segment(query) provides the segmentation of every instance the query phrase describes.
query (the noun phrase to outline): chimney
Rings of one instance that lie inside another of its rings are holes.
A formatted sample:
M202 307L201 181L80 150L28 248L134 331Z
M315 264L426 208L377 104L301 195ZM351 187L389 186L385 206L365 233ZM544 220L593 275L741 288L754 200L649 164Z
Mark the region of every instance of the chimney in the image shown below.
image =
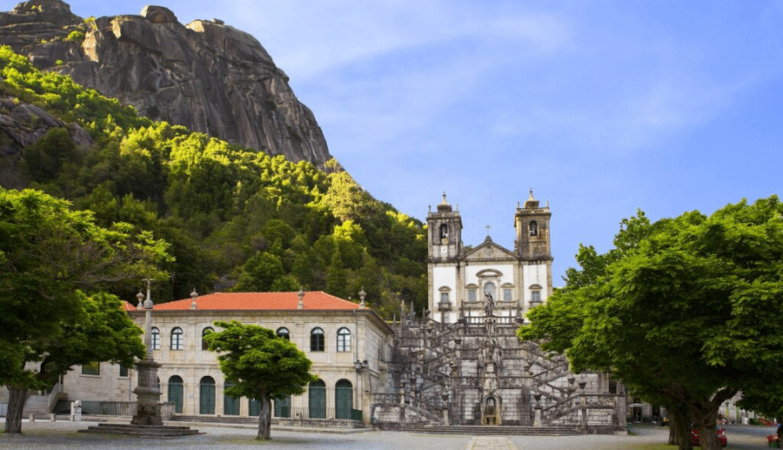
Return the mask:
M194 287L190 295L192 299L192 302L190 308L192 310L196 310L197 308L197 303L196 299L198 296L198 294L195 288L196 287Z
M305 294L302 288L300 286L300 289L297 294L299 299L297 307L297 309L304 309L304 305L303 300Z

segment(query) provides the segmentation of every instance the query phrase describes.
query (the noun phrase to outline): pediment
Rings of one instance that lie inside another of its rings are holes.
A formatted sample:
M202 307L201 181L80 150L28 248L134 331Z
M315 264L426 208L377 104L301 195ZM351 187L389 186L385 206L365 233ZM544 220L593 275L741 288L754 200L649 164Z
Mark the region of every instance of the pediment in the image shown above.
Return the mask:
M517 259L514 253L490 241L486 241L469 252L468 252L465 257L467 261L498 260L513 260Z

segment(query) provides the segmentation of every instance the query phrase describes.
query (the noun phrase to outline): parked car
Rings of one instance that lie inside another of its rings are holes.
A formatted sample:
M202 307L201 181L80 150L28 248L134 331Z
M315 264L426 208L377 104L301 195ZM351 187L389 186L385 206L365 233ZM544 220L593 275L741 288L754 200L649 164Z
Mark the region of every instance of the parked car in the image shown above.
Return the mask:
M716 425L716 431L719 443L723 447L727 447L727 437L725 433L725 428L721 427L720 425ZM693 423L691 426L691 444L697 446L699 445L699 439L698 428Z

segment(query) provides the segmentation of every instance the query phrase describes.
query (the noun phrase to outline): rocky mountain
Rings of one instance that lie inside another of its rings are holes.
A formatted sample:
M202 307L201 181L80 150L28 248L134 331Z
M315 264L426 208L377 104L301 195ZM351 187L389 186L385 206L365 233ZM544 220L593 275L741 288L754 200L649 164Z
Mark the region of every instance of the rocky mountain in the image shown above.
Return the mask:
M173 12L162 6L147 6L139 14L84 19L73 14L68 4L59 0L31 0L17 5L11 12L0 13L0 44L9 45L18 53L25 55L37 68L71 76L78 83L135 107L140 114L179 125L273 155L283 155L290 161L308 161L320 166L331 159L324 136L312 112L297 99L289 85L287 75L275 65L271 57L255 38L218 20L196 20L186 25L180 24Z

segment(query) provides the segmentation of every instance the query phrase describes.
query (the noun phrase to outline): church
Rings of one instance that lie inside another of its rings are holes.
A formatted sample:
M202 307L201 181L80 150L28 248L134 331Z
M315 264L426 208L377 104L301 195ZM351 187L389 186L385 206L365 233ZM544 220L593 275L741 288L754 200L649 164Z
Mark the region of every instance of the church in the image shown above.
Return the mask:
M516 335L529 310L546 301L553 291L550 225L551 213L548 204L541 206L531 190L528 199L514 212L515 243L513 249L507 249L493 242L489 236L479 245L469 250L463 245L461 214L445 199L428 213L428 309L419 316L401 305L402 320L396 324L387 392L394 395L379 393L374 396L372 414L379 427L387 429L410 429L448 426L511 426L559 428L594 433L611 433L625 429L625 398L604 373L571 374L565 357L547 357L534 342L520 343Z
M499 317L502 323L515 323L531 308L545 301L552 291L552 262L549 226L551 214L548 206L540 207L539 201L535 200L531 189L529 198L521 208L517 207L514 219L516 233L515 248L510 251L493 242L489 236L482 244L468 251L464 250L461 237L462 225L460 213L447 203L445 194L436 211L428 213L427 222L430 235L428 250L429 310L435 313L433 319L445 324L454 323L463 317L469 321L474 317L492 314Z

